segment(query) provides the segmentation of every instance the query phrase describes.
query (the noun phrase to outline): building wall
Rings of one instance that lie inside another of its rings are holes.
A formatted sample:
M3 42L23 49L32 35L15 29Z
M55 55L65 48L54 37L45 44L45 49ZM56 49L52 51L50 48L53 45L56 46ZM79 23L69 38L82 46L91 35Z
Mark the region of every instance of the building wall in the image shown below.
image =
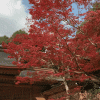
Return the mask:
M1 87L0 88L0 100L29 100L30 96L30 89L28 88L15 87L11 86L7 87L8 86L3 86Z
M0 100L45 100L42 96L41 98L41 93L37 92L39 93L35 93L36 90L32 90L32 88L26 87L22 87L8 86L0 86ZM37 97L37 98L34 97L38 96Z
M55 99L63 97L65 97L66 93L64 90L63 92L57 93L54 94L48 97L48 99Z

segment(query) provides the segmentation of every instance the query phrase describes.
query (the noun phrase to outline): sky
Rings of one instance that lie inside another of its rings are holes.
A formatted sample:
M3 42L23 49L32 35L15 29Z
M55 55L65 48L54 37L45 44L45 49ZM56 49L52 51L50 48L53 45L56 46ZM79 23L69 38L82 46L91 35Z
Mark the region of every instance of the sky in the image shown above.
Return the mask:
M27 28L26 24L25 26L26 21L26 17L30 17L29 18L32 16L28 13L28 10L26 10L30 7L29 4L28 0L0 0L0 36L4 36L5 35L9 37L16 31L24 28Z
M28 3L30 2L27 0L0 0L0 36L4 36L5 35L9 37L16 31L20 30L21 29L26 29L25 31L27 31L27 26L26 24L25 26L26 21L27 16L29 18L31 18L31 14L30 16L28 9L30 9L32 5ZM73 11L76 16L78 12L76 4L74 4L71 6L75 9ZM87 11L85 10L83 10L82 13Z

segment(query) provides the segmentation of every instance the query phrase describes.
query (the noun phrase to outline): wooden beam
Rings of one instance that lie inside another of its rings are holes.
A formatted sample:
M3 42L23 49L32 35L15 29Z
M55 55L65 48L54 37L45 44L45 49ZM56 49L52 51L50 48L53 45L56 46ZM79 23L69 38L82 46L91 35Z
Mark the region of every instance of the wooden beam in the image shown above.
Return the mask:
M11 87L11 86L14 87L23 87L30 88L30 85L24 85L26 84L20 85L10 84L4 83L0 83L0 86Z

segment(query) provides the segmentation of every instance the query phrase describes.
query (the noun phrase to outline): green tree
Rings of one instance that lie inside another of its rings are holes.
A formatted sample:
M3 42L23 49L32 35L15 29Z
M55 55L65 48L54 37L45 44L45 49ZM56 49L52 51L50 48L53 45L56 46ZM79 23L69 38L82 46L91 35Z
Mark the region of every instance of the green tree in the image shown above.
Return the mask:
M4 36L0 37L0 43L1 45L3 41L4 42L8 44L8 42L9 36L8 38L5 34Z

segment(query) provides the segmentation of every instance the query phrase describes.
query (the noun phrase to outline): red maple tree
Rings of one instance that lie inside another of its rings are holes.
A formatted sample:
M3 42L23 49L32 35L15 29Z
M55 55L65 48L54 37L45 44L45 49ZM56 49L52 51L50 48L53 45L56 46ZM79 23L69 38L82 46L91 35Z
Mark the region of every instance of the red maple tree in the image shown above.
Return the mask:
M100 10L95 11L88 11L87 13L83 14L79 14L79 16L78 17L73 15L71 12L72 12L72 3L76 3L79 5L77 6L84 5L85 9L89 5L91 0L29 0L30 4L34 4L33 5L31 9L29 9L29 13L32 15L32 19L34 22L30 27L29 31L29 35L24 34L18 35L11 41L8 45L4 43L2 45L8 49L4 51L11 54L10 58L11 57L16 57L17 61L12 63L20 67L28 68L31 67L39 67L39 68L43 67L47 68L51 68L55 70L55 73L49 72L38 72L42 75L31 78L31 79L27 77L25 78L17 77L18 82L28 82L32 83L34 81L39 81L48 75L61 76L63 77L67 95L69 89L66 80L79 81L83 81L92 76L94 75L92 74L88 74L94 71L100 70L100 57L99 53L100 43ZM80 15L81 16L87 15L85 17L86 23L82 26L77 26L80 24L79 19L78 21ZM73 38L68 38L77 30L81 31ZM66 25L70 25L72 27L68 28L65 28L65 25L61 24L62 21L66 22ZM39 75L38 74L37 71L35 74Z

